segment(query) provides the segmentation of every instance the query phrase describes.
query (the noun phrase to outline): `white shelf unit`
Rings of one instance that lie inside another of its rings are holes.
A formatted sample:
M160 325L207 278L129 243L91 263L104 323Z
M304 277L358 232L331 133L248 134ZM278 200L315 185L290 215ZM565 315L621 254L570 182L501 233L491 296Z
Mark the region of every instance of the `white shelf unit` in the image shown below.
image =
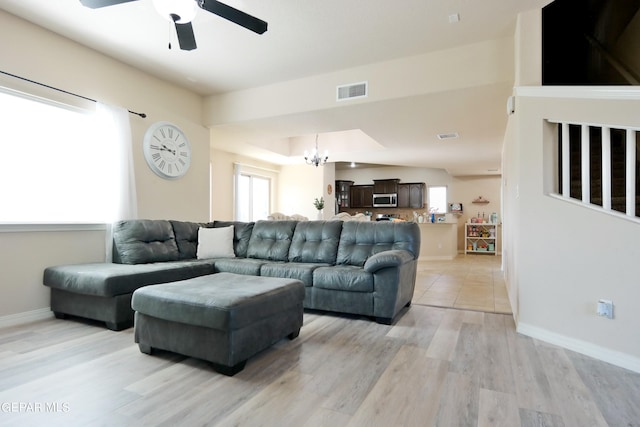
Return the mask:
M498 241L497 237L498 233L498 224L492 223L475 223L467 222L465 225L465 254L471 253L476 254L485 254L498 255Z

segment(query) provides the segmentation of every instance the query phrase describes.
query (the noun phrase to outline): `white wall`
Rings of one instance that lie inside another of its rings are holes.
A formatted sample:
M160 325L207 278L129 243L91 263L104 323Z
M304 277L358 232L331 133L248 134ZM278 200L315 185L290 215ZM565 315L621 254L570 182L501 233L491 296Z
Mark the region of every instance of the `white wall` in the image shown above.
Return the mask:
M2 70L79 94L147 114L147 119L131 116L139 216L145 218L163 218L205 221L209 215L209 138L207 129L201 125L202 101L200 96L155 78L0 10L0 38L12 41L2 44ZM46 311L49 304L49 290L41 284L43 269L50 265L99 261L104 261L104 231L61 231L0 232L0 320L21 313ZM182 179L174 181L163 180L151 172L143 158L142 141L145 130L155 121L171 121L184 130L192 146L193 160L190 170ZM0 85L65 102L78 102L75 98L65 97L56 92L48 90L7 77L1 77Z

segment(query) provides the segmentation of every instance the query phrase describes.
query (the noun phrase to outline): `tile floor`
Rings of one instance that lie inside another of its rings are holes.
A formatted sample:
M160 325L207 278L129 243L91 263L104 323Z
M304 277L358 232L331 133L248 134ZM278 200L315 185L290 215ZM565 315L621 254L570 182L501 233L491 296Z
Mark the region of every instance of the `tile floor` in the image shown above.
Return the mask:
M420 261L418 267L416 285L413 301L414 304L444 307L495 313L512 314L501 267L501 257L481 254L461 254L451 261Z

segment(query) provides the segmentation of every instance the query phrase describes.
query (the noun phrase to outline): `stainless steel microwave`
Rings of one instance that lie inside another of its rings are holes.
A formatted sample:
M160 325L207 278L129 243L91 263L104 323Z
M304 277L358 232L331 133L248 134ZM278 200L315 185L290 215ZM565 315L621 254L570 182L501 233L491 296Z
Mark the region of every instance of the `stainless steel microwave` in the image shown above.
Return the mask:
M397 207L397 193L391 194L373 194L373 207Z

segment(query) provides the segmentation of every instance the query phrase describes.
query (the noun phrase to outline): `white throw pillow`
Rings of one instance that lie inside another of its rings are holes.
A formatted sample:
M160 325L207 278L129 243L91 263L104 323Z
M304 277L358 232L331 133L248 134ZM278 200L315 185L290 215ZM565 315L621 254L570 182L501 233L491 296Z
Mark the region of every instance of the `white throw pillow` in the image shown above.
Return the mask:
M209 228L199 227L198 234L197 257L199 259L216 258L230 258L235 257L233 246L234 228L232 225L227 227Z

